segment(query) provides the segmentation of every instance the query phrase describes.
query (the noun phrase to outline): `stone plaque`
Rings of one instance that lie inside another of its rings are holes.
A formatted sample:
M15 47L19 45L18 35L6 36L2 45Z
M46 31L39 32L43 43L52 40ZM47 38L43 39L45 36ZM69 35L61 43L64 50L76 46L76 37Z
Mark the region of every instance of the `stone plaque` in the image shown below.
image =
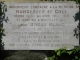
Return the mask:
M58 3L6 3L7 8L6 6L7 11L5 13L5 17L7 17L7 21L5 22L4 20L3 24L3 28L5 29L4 35L5 33L5 36L3 36L4 48L4 50L50 50L59 49L65 47L67 47L67 49L71 49L75 46L79 45L79 39L76 32L77 32L77 26L79 21L75 21L75 17L74 19L75 14L79 11L79 8L77 4L75 3L60 3L56 2Z

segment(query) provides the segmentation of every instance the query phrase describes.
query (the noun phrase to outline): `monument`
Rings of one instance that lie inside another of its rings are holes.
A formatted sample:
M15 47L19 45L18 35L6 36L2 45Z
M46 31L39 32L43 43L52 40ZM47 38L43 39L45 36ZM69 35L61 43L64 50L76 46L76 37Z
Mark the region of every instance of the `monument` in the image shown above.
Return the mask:
M79 22L80 21L75 21L75 18L74 17L77 12L79 12L79 6L74 2L68 3L67 1L66 3L62 2L57 2L55 3L6 3L6 7L7 11L5 13L5 18L6 16L8 20L3 22L3 27L5 30L4 32L5 36L3 36L3 40L2 40L4 43L4 50L50 50L59 49L65 47L67 47L68 50L73 48L74 46L78 46L79 44L79 38L77 32L77 26Z

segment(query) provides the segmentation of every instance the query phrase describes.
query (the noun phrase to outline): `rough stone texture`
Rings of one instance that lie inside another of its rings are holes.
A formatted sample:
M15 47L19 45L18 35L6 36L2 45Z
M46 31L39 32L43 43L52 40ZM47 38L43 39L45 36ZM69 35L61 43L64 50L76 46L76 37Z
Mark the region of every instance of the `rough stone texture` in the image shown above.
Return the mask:
M23 51L18 51L13 53L12 54L12 55L4 59L5 60L44 60L45 58L45 54L43 53L35 52Z

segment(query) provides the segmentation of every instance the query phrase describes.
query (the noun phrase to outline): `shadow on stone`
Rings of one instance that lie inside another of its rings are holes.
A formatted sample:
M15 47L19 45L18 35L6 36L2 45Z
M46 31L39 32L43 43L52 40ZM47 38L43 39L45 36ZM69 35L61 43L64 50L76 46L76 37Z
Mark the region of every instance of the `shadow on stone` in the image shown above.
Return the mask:
M15 52L10 56L4 59L5 60L44 60L45 56L45 54L40 52L36 52L26 51L17 51Z
M76 13L74 17L75 21L75 22L79 20L78 26L74 29L74 37L75 35L78 40L79 38L79 46L80 44L80 5L79 7L79 12Z
M2 30L4 30L3 27L3 22L4 20L7 24L7 21L9 21L8 17L5 16L5 12L7 11L7 7L5 8L1 8L4 6L4 2L1 1L0 4L0 30ZM4 44L5 46L4 42L2 42L2 36L7 36L2 32L1 34L1 31L0 32L0 37L1 41L0 41L1 43L0 47L2 51L4 48Z

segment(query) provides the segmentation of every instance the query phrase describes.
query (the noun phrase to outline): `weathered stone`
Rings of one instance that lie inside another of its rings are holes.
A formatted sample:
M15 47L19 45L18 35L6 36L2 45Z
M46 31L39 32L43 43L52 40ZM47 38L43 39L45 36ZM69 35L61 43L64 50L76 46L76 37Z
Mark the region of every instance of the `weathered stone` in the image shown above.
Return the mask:
M41 60L45 59L45 54L43 53L35 52L23 51L18 51L14 53L10 56L4 59L5 60Z
M4 26L3 27L5 30L5 32L4 32L6 36L3 37L4 47L5 50L50 50L57 49L65 47L67 47L67 49L70 49L74 47L75 46L79 45L79 39L78 35L77 26L79 21L75 21L75 17L74 19L75 14L79 11L79 8L77 4L73 2L74 3L6 3L7 7L7 12L5 14L7 18L8 15L8 20L5 22L3 22Z

